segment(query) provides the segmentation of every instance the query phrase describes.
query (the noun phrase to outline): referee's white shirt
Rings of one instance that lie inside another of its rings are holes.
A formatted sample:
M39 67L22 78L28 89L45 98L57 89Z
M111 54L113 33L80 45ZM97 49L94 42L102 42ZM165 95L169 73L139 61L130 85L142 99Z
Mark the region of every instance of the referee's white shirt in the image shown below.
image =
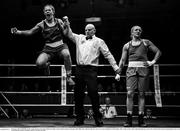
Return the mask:
M77 34L73 33L73 37L75 41L76 45L76 60L78 65L88 65L97 66L99 63L99 56L101 52L104 56L109 62L115 71L119 68L118 67L115 60L113 56L109 50L109 49L104 41L105 40L103 40L99 38L94 35L91 39L86 40L86 36L82 34Z

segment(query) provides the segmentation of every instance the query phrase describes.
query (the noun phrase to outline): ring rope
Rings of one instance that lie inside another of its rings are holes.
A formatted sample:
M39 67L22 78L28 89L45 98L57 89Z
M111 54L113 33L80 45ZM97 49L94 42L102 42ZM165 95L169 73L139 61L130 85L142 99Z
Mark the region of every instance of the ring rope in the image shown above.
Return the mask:
M40 79L45 78L62 78L62 76L1 76L0 79L22 79L20 78L27 79L32 79L30 78L35 79L42 78Z
M58 78L62 78L62 76L0 76L0 79L22 79L20 78L27 79L36 79L41 78L39 79L48 78L54 79L53 78L57 79ZM160 75L160 77L180 77L180 75ZM98 76L98 78L110 78L115 77L115 75L111 75L105 76L101 75L103 76ZM122 75L120 76L125 78L127 76L124 75ZM153 77L153 75L150 75L150 77ZM75 76L72 76L73 79Z
M0 110L4 113L7 118L11 118L9 116L4 109L0 106Z
M1 91L1 94L6 101L7 101L9 106L11 106L16 113L17 115L17 119L19 116L19 114L17 110L13 105L12 103L11 105L11 103L3 93Z
M16 67L20 66L24 67L33 66L38 66L35 64L0 64L0 66L18 66ZM180 64L157 64L160 66L180 66ZM52 64L49 66L56 67L60 67L64 65L62 65ZM112 66L109 64L99 64L101 65L96 65L99 66ZM127 64L123 65L126 66L127 66ZM73 65L71 66L75 66L77 65Z
M58 104L13 104L11 105L18 107L25 106L29 107L27 106L31 107L36 106L40 107L44 106L59 107L63 107L61 106L67 107L74 106L74 104L68 104L64 105ZM163 105L163 107L173 107L180 108L180 105ZM112 104L117 107L125 107L126 105L125 104L123 105ZM8 104L0 104L0 107L11 106ZM156 107L156 105L146 105L146 107ZM84 106L88 106L90 107L93 105L89 104L84 104ZM100 106L103 106L105 104L100 104ZM138 107L138 105L135 105L133 106Z
M4 105L11 106L74 106L74 104L66 104L66 102L63 104L62 105L62 101L60 104L10 104L12 105L8 104L4 104L0 105L1 106L6 106ZM2 76L0 78L64 78L66 77L58 76L4 76L6 77ZM16 66L21 67L36 66L35 64L0 64L0 66ZM160 66L180 66L180 64L157 64ZM160 77L180 77L180 75L160 75ZM179 105L163 105L163 107L180 107ZM62 94L63 96L63 90L60 91L62 92L48 92L50 94ZM43 94L48 93L46 92L25 92L28 93L39 94L39 93ZM51 65L49 66L56 67L62 67L65 65ZM113 77L115 76L98 76L100 78ZM66 92L66 88L65 90L64 89L65 93L64 95L67 94L73 94L73 92ZM112 92L103 92L98 94L109 94L111 93L112 95ZM104 66L110 66L112 65L105 64L103 65L98 65L98 67L101 66L101 67ZM165 92L166 93L180 93L178 92ZM15 93L22 93L26 94L23 92L12 92ZM116 94L121 92L113 92L113 94ZM125 105L114 105L117 106L127 106ZM156 106L154 105L146 105L149 106ZM92 106L87 104L87 105L84 106ZM123 77L125 77L125 75L120 76ZM153 75L150 75L150 77L153 77ZM155 92L150 92L151 94ZM65 96L65 101L66 101L66 97ZM75 66L77 65L73 65L71 66ZM124 93L126 92L122 92L120 93ZM163 94L164 92L160 92ZM127 66L126 64L125 66ZM3 93L5 93L4 91ZM9 93L8 91L7 93ZM62 96L61 98L63 98Z
M34 67L38 65L35 64L0 64L0 66L12 66L16 67L14 66L21 67L26 67L33 66ZM51 64L51 65L48 66L55 67L60 67L64 65ZM96 65L101 67L102 66L112 66L108 64L100 64L102 65ZM77 65L73 65L71 66L75 66ZM127 66L126 64L125 66Z
M30 79L33 78L31 79L45 78L52 78L50 79L57 78L62 78L62 76L0 76L0 79L21 79L21 78L26 79ZM110 75L108 76L98 76L98 78L106 78L115 77L115 74L114 76ZM125 77L125 75L124 75L120 77ZM74 76L71 77L74 78Z
M8 92L10 91L6 92L8 91L3 92L1 91L0 93L9 94L61 94L61 92ZM126 94L126 92L97 92L100 94ZM165 92L161 92L161 94L180 94L180 92L174 92L169 91ZM156 92L146 92L146 94L153 94ZM65 92L68 94L74 94L74 92ZM87 92L84 93L87 94ZM135 93L137 93L136 91Z

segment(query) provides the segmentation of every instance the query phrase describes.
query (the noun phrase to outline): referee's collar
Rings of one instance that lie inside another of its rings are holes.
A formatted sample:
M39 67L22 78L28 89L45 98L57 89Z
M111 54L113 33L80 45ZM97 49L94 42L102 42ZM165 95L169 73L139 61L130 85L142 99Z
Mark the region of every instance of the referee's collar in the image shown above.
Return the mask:
M92 39L96 36L94 35L92 36L87 37L89 36L84 37L86 38L86 40L91 39Z

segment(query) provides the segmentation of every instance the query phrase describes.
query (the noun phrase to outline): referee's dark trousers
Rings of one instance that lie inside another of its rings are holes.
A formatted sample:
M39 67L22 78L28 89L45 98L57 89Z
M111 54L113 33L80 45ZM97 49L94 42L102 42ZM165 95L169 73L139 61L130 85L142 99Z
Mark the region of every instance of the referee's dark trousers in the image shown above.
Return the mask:
M97 73L98 67L94 66L86 65L77 65L76 68L76 76L75 81L76 79L76 85L74 89L75 108L76 118L76 119L80 120L84 120L85 118L85 113L83 105L84 105L84 101L86 88L87 86L87 89L88 95L90 99L92 104L92 108L94 113L94 119L97 119L102 117L102 115L99 110L100 106L99 101L99 96L97 86Z

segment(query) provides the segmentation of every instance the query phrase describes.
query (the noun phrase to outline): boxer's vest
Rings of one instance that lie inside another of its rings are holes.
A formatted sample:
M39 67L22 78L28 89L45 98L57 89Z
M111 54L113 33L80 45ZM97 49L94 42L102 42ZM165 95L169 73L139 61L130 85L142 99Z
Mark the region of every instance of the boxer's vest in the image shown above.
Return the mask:
M132 44L132 40L131 42L130 40L129 45L128 51L129 61L147 61L148 60L147 55L148 48L147 45L143 42L145 41L141 41L141 43L137 46L133 46Z
M55 22L56 24L54 26L50 27L47 25L45 21L43 21L43 25L42 34L45 41L45 43L51 43L62 40L63 36L63 30L57 19L55 17Z

